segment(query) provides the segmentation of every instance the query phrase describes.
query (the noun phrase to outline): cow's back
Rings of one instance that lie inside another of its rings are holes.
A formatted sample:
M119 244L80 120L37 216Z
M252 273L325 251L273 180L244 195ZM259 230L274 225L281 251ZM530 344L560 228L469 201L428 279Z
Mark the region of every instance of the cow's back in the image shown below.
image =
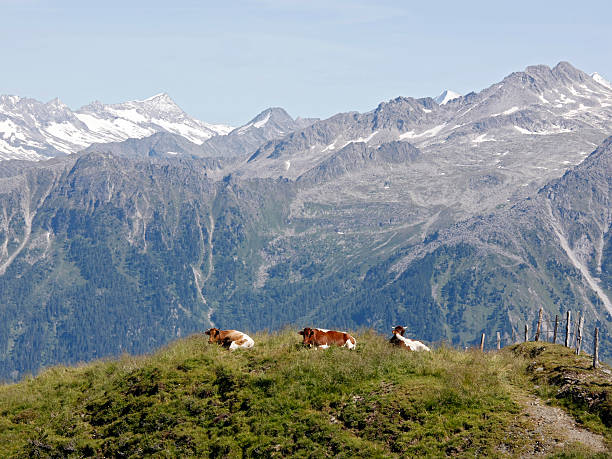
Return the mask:
M345 346L350 349L353 349L356 345L356 340L349 334L345 332L335 331L331 330L331 331L322 332L319 341L321 342L320 346L323 345L327 346L334 345L341 346L341 347Z

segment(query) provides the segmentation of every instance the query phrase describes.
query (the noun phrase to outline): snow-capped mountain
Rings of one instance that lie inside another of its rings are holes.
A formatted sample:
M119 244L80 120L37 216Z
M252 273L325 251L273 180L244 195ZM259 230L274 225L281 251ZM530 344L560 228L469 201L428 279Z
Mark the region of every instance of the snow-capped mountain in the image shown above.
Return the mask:
M129 156L147 156L182 155L215 158L235 159L254 151L261 145L269 141L281 138L293 131L304 128L319 120L298 118L294 120L283 108L272 107L263 111L244 125L236 128L225 134L225 130L199 144L194 140L190 140L183 127L183 134L178 134L171 132L158 132L143 138L130 138L126 140L115 142L95 143L84 149L83 152L112 152Z
M450 101L458 98L462 96L461 95L451 90L444 90L440 95L435 98L434 99L435 102L440 105L444 105Z
M232 130L230 126L209 124L189 117L167 94L162 93L141 101L131 101L119 104L107 105L95 102L82 108L76 112L76 116L92 131L106 133L110 136L119 136L115 140L122 140L126 138L141 138L162 131L178 134L197 144L201 144L212 136L226 134Z
M94 102L74 112L57 98L45 104L36 100L14 96L0 96L0 159L41 159L45 157L74 153L87 147L92 144L122 141L131 138L143 138L158 132L167 132L180 135L194 143L199 144L214 136L228 134L233 128L229 126L209 124L190 117L166 94L159 94L151 98L110 105Z

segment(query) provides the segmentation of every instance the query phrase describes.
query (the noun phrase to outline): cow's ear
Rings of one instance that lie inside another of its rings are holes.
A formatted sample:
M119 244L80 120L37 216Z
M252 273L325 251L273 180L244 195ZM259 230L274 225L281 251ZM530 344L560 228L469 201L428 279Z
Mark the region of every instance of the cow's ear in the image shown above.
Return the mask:
M208 330L206 331L205 332L206 335L210 335L210 330Z
M299 331L298 334L304 336L304 331L302 330L303 331Z

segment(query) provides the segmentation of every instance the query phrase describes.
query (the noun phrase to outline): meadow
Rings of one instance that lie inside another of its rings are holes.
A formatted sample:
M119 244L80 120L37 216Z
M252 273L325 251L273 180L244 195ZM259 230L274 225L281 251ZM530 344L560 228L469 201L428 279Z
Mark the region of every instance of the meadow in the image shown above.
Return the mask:
M477 456L509 457L536 454L542 441L529 417L524 414L525 397L538 397L569 410L580 423L603 436L608 447L612 444L610 425L610 383L608 373L589 370L587 357L577 358L559 344L527 343L488 353L438 346L433 352L410 352L391 346L385 337L368 330L355 334L358 343L355 351L339 348L316 350L304 348L296 331L288 329L277 333L254 334L255 348L231 352L207 342L205 335L197 334L177 341L151 355L123 357L74 366L55 366L15 384L0 386L0 457L203 457L402 457ZM571 394L558 398L562 375L590 374L575 384L604 396L595 408ZM590 457L592 452L577 444L562 442L543 451L561 457Z

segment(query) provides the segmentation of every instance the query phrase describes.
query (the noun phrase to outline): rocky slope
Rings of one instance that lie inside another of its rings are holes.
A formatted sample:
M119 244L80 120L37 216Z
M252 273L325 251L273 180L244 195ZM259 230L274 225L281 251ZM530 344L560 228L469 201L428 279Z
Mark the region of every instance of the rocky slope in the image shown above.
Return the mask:
M566 311L580 312L585 318L586 350L591 350L593 331L596 326L606 331L604 339L607 348L612 344L609 333L612 326L612 287L609 257L611 244L609 233L612 222L610 207L612 176L612 138L609 138L581 164L545 186L537 194L510 207L485 216L478 216L434 233L422 243L395 252L389 259L370 270L360 290L338 302L348 311L373 325L391 321L404 321L415 334L424 326L421 313L447 324L439 332L444 336L452 336L457 344L464 342L476 343L482 332L491 337L494 331L501 331L504 341L511 342L521 336L526 322L533 331L539 307L544 307L545 337L551 340L555 314L563 318ZM384 299L388 300L385 309L375 307ZM362 301L362 294L372 297L371 303ZM404 297L407 293L414 296L408 303Z

